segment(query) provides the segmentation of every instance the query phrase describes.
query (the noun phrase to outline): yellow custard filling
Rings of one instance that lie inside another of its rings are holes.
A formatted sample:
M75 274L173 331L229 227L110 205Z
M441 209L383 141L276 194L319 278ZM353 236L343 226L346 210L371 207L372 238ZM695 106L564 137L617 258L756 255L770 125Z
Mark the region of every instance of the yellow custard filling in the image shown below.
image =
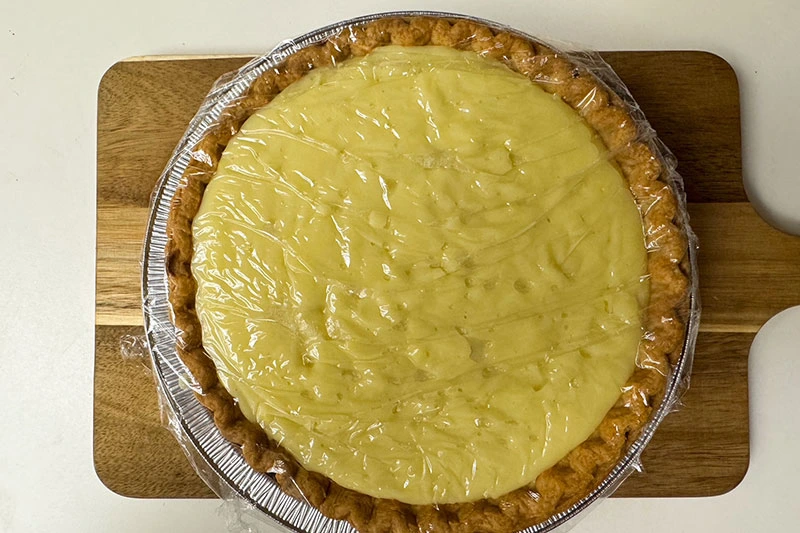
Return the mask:
M246 417L258 423L306 467L358 492L413 504L452 503L502 495L527 484L592 434L632 373L642 331L641 308L647 302L646 255L640 216L625 182L596 135L572 108L505 66L472 53L437 47L384 47L331 68L312 71L250 117L226 149L195 219L193 273L198 283L197 304L205 348L214 361L223 385L233 394Z

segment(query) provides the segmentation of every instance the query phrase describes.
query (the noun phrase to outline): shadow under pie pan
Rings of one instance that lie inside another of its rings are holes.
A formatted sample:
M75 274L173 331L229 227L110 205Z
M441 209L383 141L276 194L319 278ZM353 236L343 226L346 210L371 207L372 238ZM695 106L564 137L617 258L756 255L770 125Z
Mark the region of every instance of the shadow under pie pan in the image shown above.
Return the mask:
M565 52L511 28L468 16L428 12L398 12L361 17L322 28L290 41L218 80L187 129L155 189L145 243L142 292L145 326L161 399L170 426L199 475L221 497L253 510L293 531L320 533L332 531L554 531L612 492L638 465L640 455L656 429L687 386L699 319L695 239L688 225L682 184L670 152L660 143L622 83L599 57L586 51ZM369 496L342 487L320 474L311 472L242 415L237 403L223 388L203 347L195 303L196 284L192 277L192 224L204 191L229 140L249 116L306 73L392 44L445 46L492 57L568 104L596 131L630 189L642 218L650 289L634 373L622 389L622 395L592 436L553 466L527 485L502 496L461 503L419 504ZM588 464L578 457L592 457Z

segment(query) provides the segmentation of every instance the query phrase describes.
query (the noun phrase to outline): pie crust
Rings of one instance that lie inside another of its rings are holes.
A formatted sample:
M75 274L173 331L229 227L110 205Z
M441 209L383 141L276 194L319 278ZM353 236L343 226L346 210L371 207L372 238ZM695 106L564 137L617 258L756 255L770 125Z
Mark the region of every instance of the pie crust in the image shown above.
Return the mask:
M192 150L192 157L174 197L167 227L167 268L169 283L169 298L178 335L177 350L198 384L197 400L213 412L215 422L226 439L240 446L247 462L257 471L273 474L283 491L318 508L325 516L350 522L361 532L513 532L538 524L570 508L598 486L638 437L663 398L667 380L682 351L688 305L688 242L680 226L677 200L667 182L669 171L648 143L623 100L584 67L574 63L547 46L470 21L415 17L379 19L349 30L292 54L279 66L255 79L245 96L232 104ZM529 485L497 498L457 504L411 505L394 500L375 498L341 487L323 475L307 471L290 454L268 438L261 427L245 418L235 401L219 381L214 364L204 350L200 325L195 309L196 283L192 275L192 222L224 148L246 119L310 69L328 66L390 44L410 46L437 45L472 51L495 59L532 80L573 107L600 136L627 181L643 219L651 297L644 316L645 334L641 341L635 369L617 402L591 436Z

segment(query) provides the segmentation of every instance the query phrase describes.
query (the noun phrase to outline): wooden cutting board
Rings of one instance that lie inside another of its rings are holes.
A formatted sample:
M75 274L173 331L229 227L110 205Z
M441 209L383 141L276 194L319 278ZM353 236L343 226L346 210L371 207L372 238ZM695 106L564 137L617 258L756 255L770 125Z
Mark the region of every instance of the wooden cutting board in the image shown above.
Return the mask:
M742 184L739 101L736 75L720 57L700 52L617 52L603 54L625 81L662 139L676 154L690 201L691 224L699 236L702 316L691 387L679 411L668 417L643 456L644 474L631 477L615 495L630 496L709 496L728 492L741 481L749 465L747 370L749 347L758 328L776 312L800 302L800 239L785 235L767 225L748 204ZM100 479L114 492L132 497L211 497L215 496L195 474L173 437L161 425L153 380L143 362L120 357L120 337L142 334L139 262L151 191L169 156L215 78L244 64L248 58L148 58L120 62L110 68L100 83L98 98L97 181L97 267L94 440L94 463Z

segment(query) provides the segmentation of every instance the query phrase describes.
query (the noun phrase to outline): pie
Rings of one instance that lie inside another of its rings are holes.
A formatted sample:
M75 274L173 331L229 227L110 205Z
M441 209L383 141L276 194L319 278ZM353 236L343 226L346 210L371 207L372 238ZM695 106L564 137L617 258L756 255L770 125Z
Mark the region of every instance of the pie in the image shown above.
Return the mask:
M168 226L167 267L179 353L201 388L197 399L211 410L223 436L239 446L253 469L273 474L283 490L334 518L350 521L359 531L430 532L519 531L563 512L594 490L634 442L662 399L668 377L681 354L687 314L688 280L687 239L667 168L621 98L583 66L542 44L469 21L419 17L378 19L293 53L279 66L258 78L196 145L172 205Z

